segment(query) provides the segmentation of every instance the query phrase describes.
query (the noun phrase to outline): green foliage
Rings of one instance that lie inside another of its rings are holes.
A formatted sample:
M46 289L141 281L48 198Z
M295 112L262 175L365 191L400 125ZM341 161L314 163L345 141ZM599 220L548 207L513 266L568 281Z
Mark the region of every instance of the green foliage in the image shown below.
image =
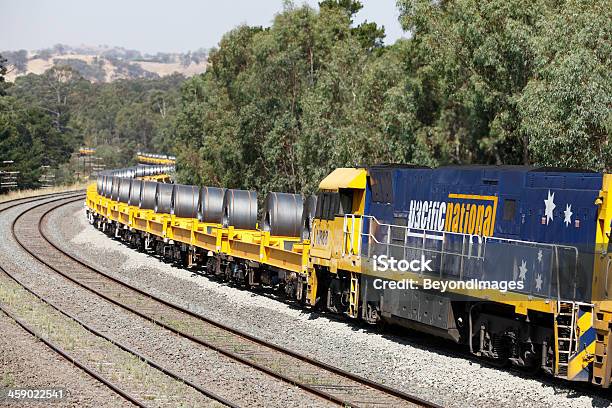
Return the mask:
M318 13L307 6L297 7L288 1L269 29L241 26L228 33L210 55L208 73L188 80L182 90L182 102L176 121L177 145L182 181L261 190L312 191L326 174L335 167L390 162L436 165L451 163L518 164L583 167L601 170L610 169L610 86L610 8L597 1L459 0L455 1L399 0L401 22L412 37L383 47L384 30L369 22L355 26L352 19L362 6L358 0L323 0Z
M603 171L612 169L612 145L609 137L612 132L612 72L611 67L612 45L610 41L612 32L610 8L597 1L567 1L562 10L551 10L539 26L539 33L531 40L536 53L534 74L517 103L521 116L520 131L529 141L529 149L535 161L544 165L588 168Z
M71 149L69 136L58 131L52 117L39 108L26 105L10 96L0 97L0 152L2 152L2 160L11 160L15 161L14 169L21 172L18 179L19 186L23 188L36 187L41 173L41 166L64 162L68 159Z
M403 27L413 33L412 42L423 51L423 63L432 74L438 93L437 106L433 112L434 121L430 129L430 141L442 155L441 160L459 163L533 164L609 169L610 101L610 7L599 1L548 1L506 0L435 2L427 0L399 0Z
M71 181L70 168L65 164L76 149L83 144L98 148L97 154L108 168L123 167L133 163L136 150L169 152L172 147L173 129L179 97L179 88L184 79L180 74L153 80L142 79L117 81L112 83L92 83L84 79L73 67L58 64L41 75L31 74L17 78L15 84L7 89L8 96L0 97L2 120L0 124L0 150L3 154L3 160L14 160L21 174L20 187L35 187L41 174L41 166L50 166L57 174L58 180Z
M65 66L51 68L41 75L30 74L26 76L17 78L15 85L10 88L10 94L21 100L46 112L50 115L57 130L61 132L71 132L72 130L69 124L71 116L71 111L78 106L81 102L78 96L79 92L89 84L72 68Z
M355 0L324 0L319 2L319 8L338 8L345 11L350 17L354 16L357 12L363 8L362 2Z
M52 60L56 67L63 66L68 66L88 80L91 81L103 82L105 80L106 74L103 68L104 62L101 60L95 60L90 63L80 59L66 58L60 59L56 58Z
M176 121L178 142L176 148L182 168L178 171L182 181L242 188L256 188L264 193L268 191L315 191L320 180L334 167L370 164L383 161L415 162L432 162L427 150L412 131L418 127L418 113L412 103L413 93L406 93L406 67L402 56L410 50L403 43L373 54L371 50L379 46L384 32L373 25L353 27L350 20L360 6L357 1L323 2L319 13L308 7L287 7L285 12L278 15L269 29L241 26L226 34L209 58L210 67L206 74L188 80L182 90L182 105Z
M3 96L5 93L5 77L8 71L6 66L7 62L7 61L0 53L0 96Z
M178 154L180 182L272 191L312 192L333 168L387 162L441 165L450 163L519 164L577 167L609 171L612 166L611 128L612 85L611 54L612 7L599 0L515 0L457 1L398 0L402 23L411 36L384 47L384 28L369 22L353 23L363 4L354 0L322 0L318 11L286 1L270 28L239 26L224 35L217 48L208 53L208 72L185 81L180 75L94 84L83 78L100 80L99 65L69 61L42 74L19 77L13 87L2 84L7 62L0 59L0 151L21 160L25 183L35 183L37 169L46 162L58 166L81 143L97 147L109 168L129 164L137 149ZM131 76L144 75L131 60L179 61L184 65L200 61L208 52L200 50L179 57L174 54L145 55L126 49L112 49L104 53L120 71ZM65 52L65 46L57 46L54 52Z
M8 95L0 97L0 150L2 154L2 160L14 160L13 169L20 172L17 182L21 188L38 186L42 171L41 166L55 167L69 159L71 153L79 141L78 135L71 126L71 111L78 102L75 95L84 84L82 78L69 67L49 69L43 76L29 75L20 79L12 86L8 88Z
M383 40L385 36L384 28L379 26L375 23L366 21L355 27L350 28L351 33L358 41L363 48L369 50L377 49L383 47ZM320 9L334 9L343 11L349 17L349 21L352 26L353 22L353 18L363 7L362 2L355 0L326 0L319 2Z
M529 160L525 153L527 148L517 131L518 114L516 101L531 75L534 55L529 41L534 31L534 24L542 10L541 2L522 0L493 0L482 2L468 0L434 3L424 0L400 0L403 26L414 33L413 40L419 48L428 50L423 61L435 74L440 93L439 105L432 131L442 137L435 142L451 162L501 163L518 163Z
M16 71L18 73L27 71L28 55L27 51L22 49L17 51L3 51L4 57L8 60L8 64L12 66Z

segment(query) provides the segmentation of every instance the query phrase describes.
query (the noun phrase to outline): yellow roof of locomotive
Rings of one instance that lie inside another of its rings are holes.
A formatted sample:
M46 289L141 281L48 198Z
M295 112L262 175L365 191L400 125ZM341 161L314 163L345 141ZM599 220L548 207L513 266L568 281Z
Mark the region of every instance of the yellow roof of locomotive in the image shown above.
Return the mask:
M322 190L332 190L336 191L341 188L346 188L365 189L366 183L367 170L362 168L337 168L320 182L319 188Z

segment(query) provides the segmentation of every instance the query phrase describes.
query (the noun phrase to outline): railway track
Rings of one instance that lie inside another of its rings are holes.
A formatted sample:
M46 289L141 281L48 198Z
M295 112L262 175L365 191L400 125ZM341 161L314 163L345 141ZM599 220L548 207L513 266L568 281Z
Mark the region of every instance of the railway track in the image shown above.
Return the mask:
M120 280L63 251L45 235L43 225L47 215L57 208L75 201L73 197L55 203L40 203L26 210L15 219L11 227L14 238L25 251L52 270L109 302L176 334L190 340L199 345L216 351L236 361L336 404L350 407L417 406L436 407L437 405L408 394L371 381L344 371L295 352L267 342L212 320L154 295Z
M76 196L82 196L85 192L82 190L75 190L77 191L72 191L57 193L53 193L45 194L29 197L17 198L0 202L0 212L3 212L19 205L21 205L36 201L38 201L49 198Z
M165 376L182 384L191 391L201 394L206 399L198 401L209 406L209 402L230 407L238 407L238 405L188 380L123 344L96 330L73 315L67 312L46 297L42 296L4 268L0 266L0 286L6 293L12 289L19 299L29 295L35 300L39 300L39 304L28 303L28 320L34 320L33 324L28 323L8 307L0 302L0 311L29 333L40 340L58 354L110 389L124 399L139 407L147 407L152 405L128 390L117 381L110 379L117 376L121 368L114 367L110 374L100 374L100 369L87 360L87 355L103 355L104 360L102 364L109 366L125 364L125 361L109 361L115 358L109 350L110 345L123 352L125 360L125 355L131 355L139 362L144 362L153 370L157 370ZM0 213L24 204L44 201L29 208L36 208L61 200L65 200L65 194L54 194L35 197L31 199L18 199L0 203ZM78 350L67 350L70 346L70 340L67 336L60 339L50 333L63 330L69 330L77 338ZM83 328L92 338L88 339L75 333L74 324ZM48 313L41 317L41 312L44 307L56 312L56 317ZM11 282L17 283L20 293L9 287ZM53 330L49 330L45 333L44 325L53 326ZM57 314L67 318L63 321L57 319ZM74 201L74 194L67 199ZM82 199L82 193L78 193L78 199ZM14 303L12 308L19 308ZM40 324L43 318L45 324ZM181 401L174 401L178 405Z
M71 362L95 379L108 387L123 398L137 406L146 407L146 406L138 401L135 396L122 389L114 383L98 373L88 365L75 358L74 355L66 351L58 342L48 339L46 335L43 334L28 324L11 312L8 308L1 304L0 305L0 311L14 321L26 331L36 338L40 340L46 345L66 360ZM0 268L0 272L6 276L10 276L1 266Z

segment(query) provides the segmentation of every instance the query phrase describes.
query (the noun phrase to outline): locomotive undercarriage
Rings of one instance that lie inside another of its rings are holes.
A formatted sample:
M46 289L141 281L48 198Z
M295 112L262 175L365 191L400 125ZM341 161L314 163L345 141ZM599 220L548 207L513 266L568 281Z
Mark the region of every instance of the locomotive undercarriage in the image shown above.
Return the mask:
M542 369L551 374L554 370L554 336L552 315L530 312L527 316L516 314L512 306L489 302L484 302L477 299L461 300L439 293L431 293L418 289L375 291L368 284L368 277L360 276L359 319L372 325L395 325L445 338L466 346L472 354L495 362L500 365L509 364L529 370ZM325 268L317 268L318 295L316 307L331 312L345 315L349 314L351 284L349 272L339 270L337 274L331 273Z
M536 370L540 368L549 373L553 373L554 361L554 351L552 346L554 339L554 334L552 324L552 317L541 313L531 313L526 316L514 314L512 308L503 305L491 303L476 303L470 302L463 307L468 307L468 329L465 339L473 354L490 359L502 362L507 362L515 366ZM471 343L469 340L471 332Z

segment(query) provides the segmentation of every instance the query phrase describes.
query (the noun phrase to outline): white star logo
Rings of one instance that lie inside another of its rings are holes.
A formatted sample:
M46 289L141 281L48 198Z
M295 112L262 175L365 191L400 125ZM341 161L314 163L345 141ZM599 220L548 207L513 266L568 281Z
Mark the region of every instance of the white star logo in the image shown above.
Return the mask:
M573 213L571 210L571 205L568 204L564 212L564 222L566 225L566 227L570 225L568 224L571 224L571 218L573 214Z
M528 271L527 267L526 266L526 261L524 260L521 261L521 265L519 268L520 274L519 272L519 277L521 280L525 280L526 276L526 274Z
M537 255L538 261L539 262L541 263L542 262L543 254L541 248L538 252L538 257Z
M542 282L543 282L542 278L540 274L537 274L536 279L536 289L537 291L541 291L542 287Z
M556 207L554 203L554 197L555 193L551 193L549 189L548 194L548 198L544 201L545 205L545 209L546 223L548 226L549 221L554 219L553 218L553 212Z

